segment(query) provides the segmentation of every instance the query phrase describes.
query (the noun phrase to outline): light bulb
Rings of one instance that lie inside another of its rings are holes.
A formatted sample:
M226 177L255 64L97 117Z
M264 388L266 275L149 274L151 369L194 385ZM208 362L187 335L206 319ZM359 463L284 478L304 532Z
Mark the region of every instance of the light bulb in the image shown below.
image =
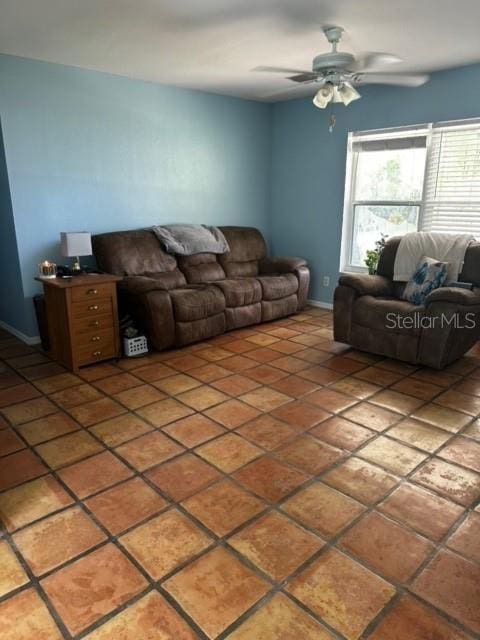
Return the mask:
M313 102L315 106L322 109L326 108L332 99L334 95L334 85L328 82L324 84L314 97Z
M342 102L346 107L353 101L361 98L361 96L352 85L351 83L347 82L343 82L337 87L335 87L336 91L335 90L336 98L338 95L338 100L334 101Z

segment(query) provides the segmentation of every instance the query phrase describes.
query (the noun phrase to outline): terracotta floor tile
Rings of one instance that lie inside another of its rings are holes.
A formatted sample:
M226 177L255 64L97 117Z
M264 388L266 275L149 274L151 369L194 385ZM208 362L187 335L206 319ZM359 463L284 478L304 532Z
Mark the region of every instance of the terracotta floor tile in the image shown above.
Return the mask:
M23 442L16 434L12 429L4 429L0 431L0 457L1 457L22 449L26 447Z
M308 475L276 459L269 456L265 456L234 473L234 478L252 491L263 498L273 502L280 500L309 479Z
M140 478L136 477L101 493L84 502L94 515L111 534L116 535L140 522L150 516L164 509L169 503Z
M235 397L253 390L261 385L257 382L241 374L233 374L215 381L211 383L211 385L222 392Z
M460 377L456 375L449 373L445 371L440 371L431 369L423 368L413 373L410 377L413 378L424 381L444 387L449 387L459 381Z
M229 429L233 429L259 416L260 412L256 409L236 399L231 399L207 410L204 414Z
M139 378L127 372L109 377L94 382L93 385L108 395L111 395L140 386L142 382Z
M197 640L198 637L182 618L167 602L158 592L152 591L135 603L109 620L96 630L86 636L86 640Z
M430 608L409 596L405 594L378 624L372 634L368 636L368 640L469 640L468 636L438 615Z
M21 368L22 375L28 379L32 381L37 380L41 378L59 374L65 371L63 367L56 363L47 361L45 363L23 368Z
M0 369L0 390L6 389L6 388L19 385L24 383L24 379L16 373L9 369L2 372Z
M222 537L262 511L266 505L260 500L244 491L235 484L229 480L223 480L189 498L181 504L184 508L218 536Z
M435 402L440 405L474 416L478 416L480 412L480 398L451 389L446 391L445 391L439 396L435 398Z
M357 640L364 630L396 592L394 587L334 549L328 551L292 581L287 590L317 615L342 634L349 640Z
M342 451L318 440L309 435L303 435L282 446L275 451L276 456L282 460L312 475L317 475L329 467L345 455Z
M35 576L39 576L65 563L103 541L106 537L94 522L78 507L73 507L58 514L53 515L34 524L13 535L13 540L30 567Z
M341 417L336 416L329 419L309 431L309 433L319 439L336 447L353 451L377 434L372 431Z
M176 374L160 380L153 383L155 387L166 394L174 396L178 394L195 388L201 385L200 381L186 374Z
M157 431L146 434L134 440L132 440L116 448L116 452L137 470L142 471L161 463L183 452L184 448L177 444L172 439Z
M460 392L477 396L480 396L480 380L472 379L474 380L468 379L463 379L455 385L455 390Z
M456 437L436 455L456 464L466 467L475 471L480 472L480 443L475 442L468 438L460 437Z
M94 439L88 432L81 430L72 433L36 446L35 449L45 462L53 469L57 469L88 457L103 450L103 446Z
M477 419L468 426L463 433L463 435L466 435L478 441L480 441L480 419Z
M362 449L357 452L358 456L376 464L380 465L397 474L402 475L406 475L427 458L427 455L383 436L378 436L376 439L366 444Z
M331 389L350 395L360 400L364 400L381 390L380 386L349 376L338 381L331 385Z
M371 403L381 406L389 410L397 412L406 415L410 414L417 409L420 405L424 404L424 400L388 389L385 389L369 399Z
M207 384L216 380L220 380L225 377L231 375L232 372L218 364L209 363L201 367L197 367L194 369L190 369L189 374L201 382ZM227 351L224 351L230 358L232 354ZM206 350L202 350L202 358L205 351Z
M275 327L268 330L267 333L275 337L283 339L288 339L295 336L300 335L300 333L287 327Z
M271 411L282 405L292 401L291 397L267 387L260 387L245 394L241 395L239 399L256 408L262 411L267 412Z
M297 493L282 505L282 510L307 526L317 531L323 536L329 538L335 535L362 513L366 508L354 500L331 488L319 482L316 482Z
M449 538L446 544L450 548L456 551L469 559L480 563L480 513L471 512L456 530Z
M213 421L201 414L195 414L174 422L163 428L163 431L175 439L187 448L191 448L201 444L225 432L223 428Z
M436 428L421 421L409 418L406 418L388 430L387 435L419 449L432 453L441 447L451 436L451 434L443 430Z
M118 416L126 411L124 407L110 398L106 397L69 409L69 413L81 424L88 427L111 418Z
M296 357L304 360L312 365L320 365L324 362L330 359L333 356L329 353L311 345L317 345L323 341L323 339L317 336L303 334L303 344L307 344L307 340L310 344L307 348L304 348L296 353ZM327 382L332 382L332 378L337 381L342 375L330 370L330 375ZM323 367L319 367L318 373L321 375L327 375L326 371L329 371L329 370ZM310 376L315 374L314 370L310 367L309 372ZM296 339L297 343L300 337Z
M291 375L275 382L270 385L272 388L293 398L301 398L309 393L319 389L319 385L296 375Z
M375 366L372 366L355 373L354 377L383 387L393 384L402 378L402 375L394 372L390 372Z
M252 350L257 349L255 345L243 339L236 339L238 340L233 340L229 342L229 343L225 345L225 349L234 353L242 354Z
M414 412L411 417L421 420L437 427L453 433L457 432L471 420L471 417L462 413L434 403L429 403Z
M254 459L262 455L263 451L243 438L233 433L229 433L197 448L196 453L226 473L230 473Z
M153 430L152 426L147 423L139 417L131 413L127 413L99 423L89 429L93 433L109 447L115 447L126 442Z
M233 556L222 548L216 548L189 565L164 583L164 587L179 603L186 612L211 639L215 638L262 597L269 589L269 585L248 569Z
M84 383L82 384L68 387L54 393L50 397L55 403L64 409L68 409L84 403L102 398L102 394L95 388L89 384Z
M257 334L246 338L247 341L260 346L267 346L279 341L277 337L265 334Z
M341 393L330 388L326 389L321 389L310 394L305 399L306 401L314 404L327 412L336 413L343 411L355 404L357 400L343 393Z
M108 450L99 454L65 468L59 471L58 475L65 484L81 499L98 492L121 481L126 479L134 473Z
M323 366L317 365L304 370L298 373L299 376L317 384L323 385L327 385L335 382L341 379L345 375L331 369L329 369Z
M346 375L350 375L360 370L365 368L365 364L351 359L347 357L342 356L338 356L330 359L325 362L323 366L334 370Z
M345 411L341 416L375 431L380 432L385 430L397 422L402 418L401 414L383 408L366 402L362 402Z
M63 640L63 636L60 632L43 601L34 589L28 589L11 598L0 603L0 636L5 640L47 640Z
M168 398L154 403L145 407L138 409L137 413L148 421L153 425L157 427L161 427L171 422L185 417L194 413L194 410L172 398Z
M161 491L176 502L183 500L202 489L216 480L220 477L220 473L215 469L194 455L186 454L176 458L175 460L165 463L146 474L150 481L154 483Z
M75 635L118 607L138 593L147 586L147 582L125 556L113 544L108 544L94 551L42 580L41 585L70 632Z
M122 368L117 367L110 363L97 364L82 368L79 373L80 377L90 382L120 373L122 370L124 364L129 365L136 364L136 359L129 360L125 359L120 362Z
M150 364L144 367L141 367L137 369L133 369L131 373L145 382L151 382L156 381L169 376L175 374L175 370L165 364L158 362L159 363ZM204 361L199 361L202 363Z
M477 633L480 632L480 608L478 604L480 600L480 565L468 561L453 553L441 551L415 581L412 588L414 592L432 604Z
M0 577L0 598L17 588L27 583L29 579L12 549L5 540L0 540L0 564L1 568ZM0 631L2 625L0 613ZM0 611L1 613L1 604L0 606Z
M255 638L263 640L284 640L297 638L303 640L333 640L333 636L321 625L281 593L277 594L244 622L232 633L227 636L227 640L251 640Z
M119 539L121 543L154 580L159 580L179 566L199 553L212 544L213 540L200 529L188 518L175 509L170 509L130 531Z
M64 413L58 412L21 425L17 429L24 439L31 445L36 445L62 435L78 430L80 427L71 417Z
M266 364L262 364L249 369L245 372L245 376L246 376L259 383L269 385L274 382L288 376L288 372L279 369L273 366Z
M443 461L437 458L434 458L423 465L412 477L413 480L433 490L441 495L465 506L469 506L473 502L480 496L480 475L474 472L452 464Z
M286 355L277 359L272 362L272 366L290 374L294 374L307 368L309 368L309 363L302 359L296 357L292 355Z
M1 411L11 425L16 426L50 414L55 412L57 409L54 404L47 399L42 397L29 400L10 406L4 407Z
M83 380L79 377L71 373L63 373L34 381L35 386L41 391L46 394L50 394L67 388L82 384Z
M461 515L463 511L462 507L412 484L407 483L401 485L383 502L377 507L379 511L395 519L408 525L420 533L435 541L440 541Z
M264 414L237 429L237 433L251 441L255 444L266 449L271 450L292 439L297 436L298 431L291 426L274 418L269 414Z
M222 360L222 367L226 368L231 372L243 372L251 368L256 366L256 361L248 357L240 355L236 355L229 358Z
M396 359L387 358L378 362L377 365L378 367L386 370L391 371L404 375L408 375L414 372L417 368L416 366L400 361Z
M388 579L399 582L404 582L408 581L433 550L435 546L426 539L415 534L374 512L367 515L344 535L339 542L340 548L345 549Z
M214 347L209 347L201 349L201 357L210 362L216 362L221 360L227 357L231 356L231 353L223 348L218 346L212 346Z
M443 388L438 385L410 377L406 377L394 384L391 388L392 390L407 394L426 401L431 400L442 392Z
M167 396L152 385L144 384L120 392L115 394L113 397L117 402L119 402L129 409L134 410L165 398Z
M322 481L332 486L366 504L372 504L376 502L388 493L399 481L395 476L369 463L358 458L349 458L337 467L329 471L322 477Z
M171 359L166 360L167 364L178 371L184 372L195 368L200 367L206 364L206 361L201 358L197 356L192 354L187 353L179 356L173 354Z
M182 393L177 396L178 400L198 411L202 411L229 399L228 396L217 390L207 385L203 385L196 388Z
M300 431L308 429L325 420L332 415L328 412L309 403L310 394L304 400L297 400L284 405L272 411L271 415L291 425Z
M11 454L2 458L0 466L0 491L14 487L26 481L31 480L48 472L47 468L35 454L29 450L25 449Z
M323 546L323 541L313 534L307 531L289 519L277 513L273 512L264 516L231 537L228 541L237 551L246 557L255 565L277 582L281 582Z
M0 390L0 408L17 403L24 402L33 398L40 396L40 392L32 385L27 383L23 383Z

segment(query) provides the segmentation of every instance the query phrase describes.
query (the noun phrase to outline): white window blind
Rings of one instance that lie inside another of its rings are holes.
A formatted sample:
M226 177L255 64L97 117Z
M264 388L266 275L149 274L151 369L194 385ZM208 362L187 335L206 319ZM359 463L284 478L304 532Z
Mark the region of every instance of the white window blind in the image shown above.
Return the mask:
M423 201L423 209L420 226L423 231L470 233L480 240L480 123L471 125L459 126L433 126L426 171Z

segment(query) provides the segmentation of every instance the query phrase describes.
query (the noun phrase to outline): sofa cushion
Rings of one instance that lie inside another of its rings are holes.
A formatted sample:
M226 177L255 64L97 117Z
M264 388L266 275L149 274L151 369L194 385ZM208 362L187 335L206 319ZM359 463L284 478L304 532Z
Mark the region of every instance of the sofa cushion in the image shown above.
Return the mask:
M298 289L298 278L293 274L282 274L284 275L261 276L257 278L260 283L262 288L262 300L274 300L286 297L296 293Z
M179 266L185 276L188 283L197 284L220 280L225 278L225 273L221 265L218 263L216 255L211 253L202 253L189 256L182 256L177 258Z
M206 318L225 311L225 299L221 291L216 286L202 285L192 285L192 286L171 290L170 294L174 311L174 316L176 321L187 322Z
M173 270L168 272L162 272L158 273L152 272L147 272L139 277L145 276L149 278L154 279L158 284L160 288L167 290L182 287L187 284L185 277L181 271L177 267Z
M424 315L425 307L416 305L404 300L400 300L395 298L389 298L375 297L366 295L357 298L353 304L352 313L352 323L371 329L369 330L415 335L419 335L421 329L419 320Z
M254 278L246 278L226 279L213 283L222 290L226 303L226 307L235 307L253 304L262 300L262 291L260 283Z
M259 273L259 261L263 259L266 255L266 247L264 239L260 231L254 228L229 226L220 228L230 246L230 251L217 257L228 277L255 276Z

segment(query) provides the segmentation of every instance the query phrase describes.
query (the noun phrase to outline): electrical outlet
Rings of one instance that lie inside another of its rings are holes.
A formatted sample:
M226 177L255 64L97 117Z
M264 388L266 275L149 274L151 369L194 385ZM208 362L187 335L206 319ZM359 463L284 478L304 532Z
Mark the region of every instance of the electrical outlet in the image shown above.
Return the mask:
M328 276L324 276L323 279L323 286L325 287L329 287L330 285L330 277Z

